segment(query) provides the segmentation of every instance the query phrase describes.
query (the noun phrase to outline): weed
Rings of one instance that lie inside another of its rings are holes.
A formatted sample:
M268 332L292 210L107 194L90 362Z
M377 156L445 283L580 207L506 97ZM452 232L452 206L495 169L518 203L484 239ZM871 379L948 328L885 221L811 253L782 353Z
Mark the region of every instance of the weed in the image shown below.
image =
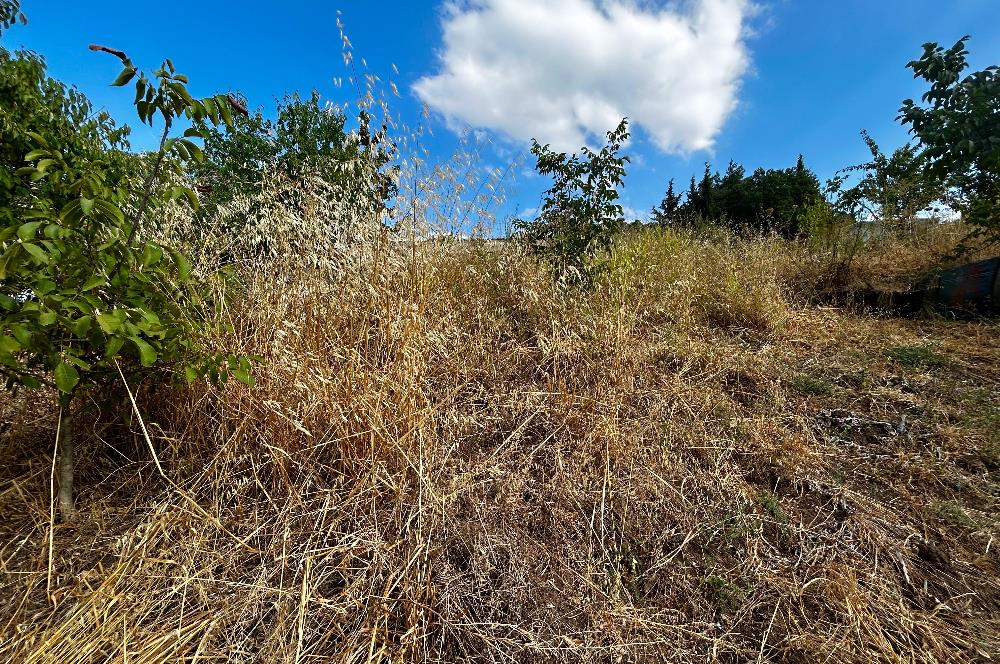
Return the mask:
M969 515L961 503L955 500L939 501L933 505L933 509L939 518L952 525L964 528L972 529L976 527L976 522Z
M796 391L802 394L812 396L824 396L832 394L834 390L833 384L822 378L807 374L796 374L789 382L790 386Z
M606 557L603 562L605 585L606 590L613 592L623 589L628 592L630 596L634 598L638 596L638 582L642 574L639 561L629 543L625 542L622 546L610 549L606 553Z
M993 438L981 446L978 451L981 458L990 467L994 469L1000 468L1000 440Z
M913 368L928 368L944 366L947 362L947 358L937 352L929 345L915 345L913 346L899 346L891 348L886 351L887 356L904 367Z
M758 501L765 511L770 515L777 527L783 537L788 538L791 534L790 523L786 514L780 504L777 497L770 491L764 490L758 493Z
M726 614L736 613L744 604L747 598L747 590L717 575L710 575L705 579L705 583L709 588L712 600L720 612Z
M754 531L751 521L745 515L737 514L726 520L726 525L722 531L723 540L728 547L735 547L745 545L750 538Z
M1000 429L1000 395L991 390L983 388L978 388L967 391L962 397L963 415L961 422L967 426L987 432L994 433Z

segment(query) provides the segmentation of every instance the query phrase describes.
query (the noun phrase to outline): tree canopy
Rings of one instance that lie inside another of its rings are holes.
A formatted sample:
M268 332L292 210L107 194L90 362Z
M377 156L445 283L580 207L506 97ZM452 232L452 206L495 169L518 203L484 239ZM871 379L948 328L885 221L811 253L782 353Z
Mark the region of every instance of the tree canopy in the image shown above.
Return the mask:
M652 213L652 220L665 225L686 225L696 220L712 223L723 223L740 231L775 232L791 237L801 230L805 212L812 205L822 200L822 194L817 176L804 165L804 160L800 157L796 167L784 169L758 169L748 176L743 166L731 161L724 174L712 171L711 164L706 163L701 180L692 177L689 189L683 200L673 190L673 180L669 183L667 193L663 201Z
M993 240L1000 239L1000 112L1000 67L995 65L962 77L968 66L967 35L947 50L936 43L927 43L920 58L908 63L907 67L913 71L914 76L930 84L919 104L910 99L903 101L898 118L918 140L926 158L928 172L956 192L964 218Z
M323 101L316 91L306 98L293 93L278 103L273 121L260 108L236 118L232 126L211 128L207 133L204 145L205 159L191 166L190 173L202 191L207 213L239 197L258 194L269 177L276 176L294 182L306 177L318 177L329 185L330 195L352 201L355 205L375 208L385 205L394 192L392 172L387 167L392 158L393 148L387 141L384 130L373 134L369 128L370 119L365 113L359 114L357 131L348 131L346 116L340 107ZM366 158L371 167L363 184L350 168L350 164ZM292 206L295 201L284 201Z

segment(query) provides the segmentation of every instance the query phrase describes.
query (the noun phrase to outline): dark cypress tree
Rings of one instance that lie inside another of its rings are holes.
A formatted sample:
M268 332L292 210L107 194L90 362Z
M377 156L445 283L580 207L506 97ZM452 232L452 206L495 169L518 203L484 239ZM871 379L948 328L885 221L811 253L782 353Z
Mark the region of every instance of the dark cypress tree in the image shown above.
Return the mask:
M656 223L662 226L669 225L675 222L681 207L681 197L674 192L674 180L672 179L668 182L668 187L665 195L659 206L653 208L651 215L651 219Z
M706 162L703 178L698 186L698 194L700 203L698 212L707 220L715 221L718 216L718 207L716 199L716 181L719 176L712 176L710 163Z
M690 180L689 189L686 195L684 204L681 207L681 211L688 217L695 215L699 212L700 204L698 190L695 177L693 175Z
M752 212L748 208L745 181L745 171L743 167L731 160L724 175L720 181L715 193L717 212L726 222L730 226L735 228L744 226Z
M757 169L749 177L741 165L730 161L725 174L712 173L711 165L707 163L701 181L692 176L687 199L681 209L686 216L700 215L704 220L717 222L721 220L734 229L765 233L777 232L786 237L794 237L799 231L807 208L823 198L816 175L806 167L801 154L795 167L783 169Z
M819 181L816 175L805 166L803 157L800 153L794 173L794 209L793 218L784 230L785 234L790 237L802 231L802 227L807 209L822 200L822 195Z

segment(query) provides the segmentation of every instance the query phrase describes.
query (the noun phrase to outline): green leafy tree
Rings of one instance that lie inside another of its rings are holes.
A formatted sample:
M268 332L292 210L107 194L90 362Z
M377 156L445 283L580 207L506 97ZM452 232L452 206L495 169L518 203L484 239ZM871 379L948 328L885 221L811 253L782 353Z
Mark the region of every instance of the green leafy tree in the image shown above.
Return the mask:
M756 212L756 219L749 221L758 231L768 233L777 233L787 238L795 237L803 230L806 211L822 199L822 194L818 178L803 164L794 168L784 169L757 169L747 184L748 192Z
M294 94L278 103L276 121L265 117L261 109L237 118L232 126L210 129L204 142L205 159L193 166L192 171L201 185L212 188L208 200L226 201L242 194L259 192L268 171L277 171L294 180L310 174L317 174L331 182L338 179L337 165L354 157L345 128L346 117L337 107L328 108L322 104L318 93L313 93L307 101Z
M947 50L935 43L924 44L922 57L907 64L915 76L930 84L919 104L909 99L903 101L898 118L918 140L927 161L927 172L956 192L959 207L965 220L977 227L976 234L992 241L1000 240L1000 67L995 65L962 77L968 66L967 35Z
M11 52L0 47L0 107L0 224L12 223L11 212L41 193L50 196L57 195L48 179L34 181L17 175L16 171L24 165L24 156L36 147L35 134L51 144L61 146L63 157L75 167L82 168L91 161L114 162L115 169L105 169L107 177L117 182L135 171L128 166L134 159L122 150L127 147L128 127L118 128L106 112L96 112L84 95L47 75L44 58L29 51ZM7 4L0 13L0 26L9 26L12 20L7 12L17 12L16 4Z
M203 145L204 159L190 165L189 170L202 194L201 198L203 209L211 213L213 207L230 201L237 196L260 192L267 171L274 168L278 161L279 151L275 135L274 123L266 118L259 109L243 115L234 116L232 127L209 128Z
M81 393L161 367L192 380L202 375L223 381L230 373L249 383L249 359L201 351L205 322L200 316L206 294L192 278L190 261L178 251L142 238L139 229L156 195L185 199L197 206L196 194L186 189L156 192L160 172L200 158L201 151L193 141L204 134L205 125L232 121L231 101L221 96L195 100L187 91L187 78L176 72L169 60L149 78L122 52L95 45L90 49L110 53L120 60L124 68L113 84L120 87L135 81L135 105L140 120L151 125L157 120L164 125L162 139L140 188L133 179L116 178L118 156L115 150L94 151L86 144L84 160L73 152L80 147L58 134L48 139L36 132L27 133L34 145L15 174L27 193L0 205L0 371L9 389L54 387L60 395L59 510L66 521L74 517L73 480L74 403ZM181 117L192 124L181 137L172 137L170 131Z
M216 208L242 196L254 196L261 193L268 178L276 175L294 183L309 177L318 177L328 184L329 195L341 202L376 214L386 208L387 202L395 193L393 171L388 167L393 155L393 147L388 142L385 127L373 133L370 127L370 117L365 113L359 114L357 131L347 131L345 114L337 107L323 103L318 93L314 92L307 100L293 94L278 103L275 121L267 118L260 109L235 118L232 125L209 129L204 144L205 159L191 165L190 172L204 196L206 214L214 214ZM294 198L295 187L289 187L287 197L280 202L295 210L301 203ZM369 167L359 172L349 167L362 161ZM247 220L236 220L237 225Z
M536 169L540 174L552 176L555 180L544 196L541 214L536 220L519 224L532 250L551 262L556 277L560 282L581 285L589 284L593 277L593 257L609 247L615 233L623 224L623 210L618 201L629 157L619 155L620 148L629 136L627 119L623 119L615 130L608 132L606 144L597 153L584 146L579 154L558 153L534 140L531 151L537 160Z
M20 4L18 0L0 0L0 34L5 30L18 22L25 23L26 19L20 9Z

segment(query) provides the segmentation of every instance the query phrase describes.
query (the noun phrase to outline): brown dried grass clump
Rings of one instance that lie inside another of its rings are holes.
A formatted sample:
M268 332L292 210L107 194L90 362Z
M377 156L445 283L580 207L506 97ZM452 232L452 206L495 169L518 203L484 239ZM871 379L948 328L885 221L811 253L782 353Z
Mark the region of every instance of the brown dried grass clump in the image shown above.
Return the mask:
M48 515L54 407L44 400L7 399L0 450L0 662L241 662L980 662L1000 656L1000 559L997 552L1000 451L995 442L1000 388L1000 337L996 322L880 319L846 311L789 304L780 275L799 250L775 240L710 241L671 233L650 233L622 241L590 292L564 293L512 243L432 242L384 246L369 264L330 280L302 270L260 265L244 273L245 288L224 313L234 330L219 346L262 356L255 387L139 388L139 405L157 456L146 446L137 418L97 394L81 437L79 523L53 526Z

